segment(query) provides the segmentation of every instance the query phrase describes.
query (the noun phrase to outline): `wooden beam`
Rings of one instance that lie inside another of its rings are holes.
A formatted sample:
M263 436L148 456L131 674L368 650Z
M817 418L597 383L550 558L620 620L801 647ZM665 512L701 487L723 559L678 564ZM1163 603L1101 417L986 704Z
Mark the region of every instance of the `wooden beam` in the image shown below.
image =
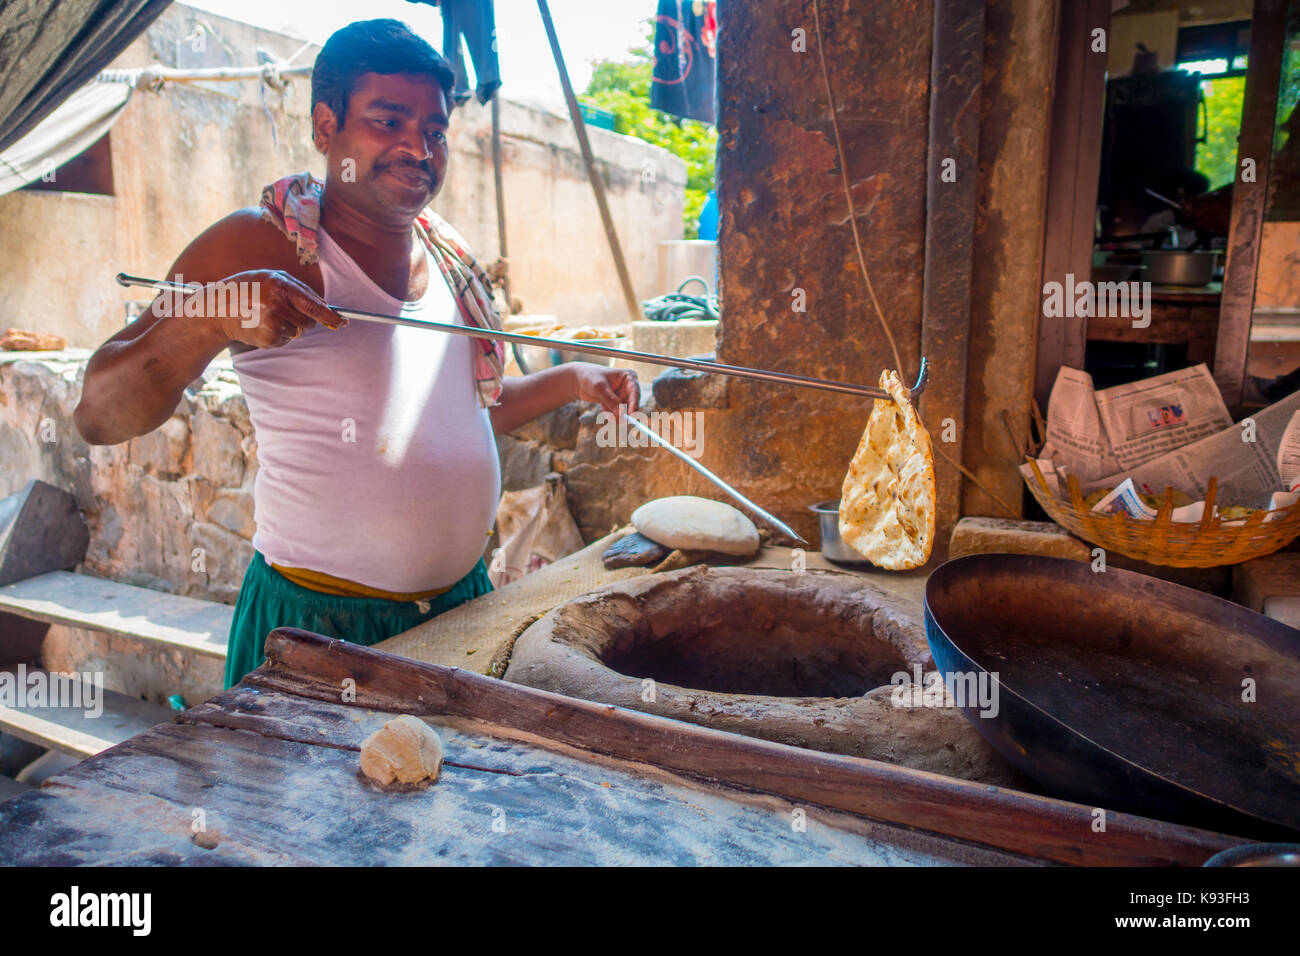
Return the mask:
M1213 375L1229 407L1241 403L1246 373L1263 221L1266 209L1288 5L1287 0L1255 0L1251 24L1251 34L1228 242L1228 255L1225 271ZM1252 181L1243 180L1243 162L1253 161Z
M931 363L932 375L921 405L932 430L937 428L945 453L960 463L965 431L966 376L970 330L972 259L978 180L980 102L982 85L984 26L984 0L935 0L931 70L921 352ZM961 473L941 457L935 461L940 522L936 537L945 553L950 531L961 514Z
M1110 0L1068 0L1059 7L1060 22L1049 163L1042 282L1064 282L1067 274L1073 274L1078 281L1090 280L1105 98L1106 52L1094 50L1094 30L1110 31ZM1086 338L1086 318L1043 318L1040 313L1035 396L1044 409L1060 365L1083 367Z

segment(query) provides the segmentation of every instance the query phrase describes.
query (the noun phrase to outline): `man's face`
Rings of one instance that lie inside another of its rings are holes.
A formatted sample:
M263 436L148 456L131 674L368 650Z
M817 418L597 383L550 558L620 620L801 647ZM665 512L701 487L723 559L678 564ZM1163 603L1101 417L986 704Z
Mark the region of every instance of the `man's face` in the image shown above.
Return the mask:
M332 188L343 190L349 204L381 220L410 220L427 206L444 181L448 159L446 136L448 124L447 105L443 90L432 77L421 75L367 73L359 79L349 99L344 128L338 129L328 108L319 103L313 117L318 149L324 141Z

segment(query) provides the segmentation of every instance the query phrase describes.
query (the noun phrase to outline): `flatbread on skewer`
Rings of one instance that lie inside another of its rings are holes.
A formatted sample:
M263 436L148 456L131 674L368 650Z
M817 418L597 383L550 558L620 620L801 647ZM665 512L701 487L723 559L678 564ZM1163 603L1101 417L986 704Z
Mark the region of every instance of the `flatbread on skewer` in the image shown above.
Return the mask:
M904 570L919 567L929 559L935 535L936 494L933 455L929 434L918 417L896 372L884 371L879 384L893 396L893 401L877 400L843 483L839 514L839 531L843 541L878 567L891 570Z

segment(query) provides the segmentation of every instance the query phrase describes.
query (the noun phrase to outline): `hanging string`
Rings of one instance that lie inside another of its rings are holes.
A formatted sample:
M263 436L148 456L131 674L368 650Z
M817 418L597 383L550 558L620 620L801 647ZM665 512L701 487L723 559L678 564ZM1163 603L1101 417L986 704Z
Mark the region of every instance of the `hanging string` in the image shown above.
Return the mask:
M818 45L819 59L827 96L842 180L850 215L849 219L859 264L871 301L892 351L896 370L901 377L903 373L901 358L893 335L878 301L867 269L857 226L857 218L850 186L835 102L826 64L820 18L820 6L818 0L814 0L813 4Z

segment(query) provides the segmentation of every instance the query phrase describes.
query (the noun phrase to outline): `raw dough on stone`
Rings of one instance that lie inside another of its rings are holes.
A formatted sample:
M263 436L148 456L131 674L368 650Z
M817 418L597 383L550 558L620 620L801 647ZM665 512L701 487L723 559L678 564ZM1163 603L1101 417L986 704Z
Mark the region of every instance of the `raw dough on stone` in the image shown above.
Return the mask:
M382 786L398 783L411 785L437 779L443 757L441 740L435 731L419 718L411 715L402 715L386 722L384 727L370 735L361 745L361 768L366 777Z
M708 550L747 556L756 554L761 546L758 530L750 519L734 507L712 499L683 495L656 499L642 505L632 513L631 522L642 535L668 547L686 550Z

